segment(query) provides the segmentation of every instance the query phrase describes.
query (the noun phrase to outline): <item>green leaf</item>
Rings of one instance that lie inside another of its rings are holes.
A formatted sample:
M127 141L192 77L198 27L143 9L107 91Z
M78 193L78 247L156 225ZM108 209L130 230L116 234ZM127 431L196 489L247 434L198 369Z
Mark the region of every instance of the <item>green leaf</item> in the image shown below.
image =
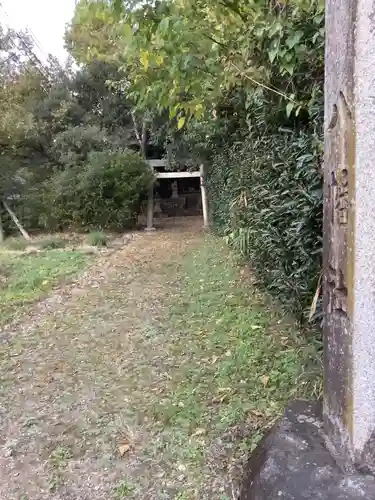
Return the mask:
M180 117L178 120L177 127L179 130L182 129L185 123L185 117Z
M261 37L262 37L265 31L265 27L263 26L256 28L254 33L255 33L256 36L260 38Z
M277 55L278 51L278 47L271 49L268 51L268 55L271 63L273 63L273 62L275 59Z
M286 44L290 50L292 48L297 44L298 44L301 39L303 35L303 32L301 31L296 31L296 32L289 36L286 41Z
M195 115L198 119L202 117L203 113L204 107L202 103L198 103L195 107Z
M140 61L145 71L147 71L149 66L149 53L146 51L142 51L140 57Z
M291 75L292 76L294 72L294 62L289 62L291 63L284 63L281 67L280 69L285 72L285 71Z
M280 22L276 22L270 27L269 31L269 35L272 36L276 34L278 32L282 32L282 26Z
M122 12L123 8L123 4L122 0L112 0L112 3L114 10L116 14L120 14Z
M166 17L160 22L159 27L159 29L161 33L166 34L168 31L170 22L170 18Z
M287 106L286 107L286 111L287 117L290 117L292 111L294 107L294 103L292 102L288 102Z

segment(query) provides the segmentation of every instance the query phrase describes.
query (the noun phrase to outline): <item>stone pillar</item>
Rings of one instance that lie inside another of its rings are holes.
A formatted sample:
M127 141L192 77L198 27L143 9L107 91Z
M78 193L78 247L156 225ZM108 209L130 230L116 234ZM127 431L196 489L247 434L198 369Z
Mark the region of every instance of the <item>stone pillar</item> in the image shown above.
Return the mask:
M353 464L375 473L375 215L375 0L326 0L325 110L324 207L324 265L325 359L324 422L328 440L337 456L348 466Z

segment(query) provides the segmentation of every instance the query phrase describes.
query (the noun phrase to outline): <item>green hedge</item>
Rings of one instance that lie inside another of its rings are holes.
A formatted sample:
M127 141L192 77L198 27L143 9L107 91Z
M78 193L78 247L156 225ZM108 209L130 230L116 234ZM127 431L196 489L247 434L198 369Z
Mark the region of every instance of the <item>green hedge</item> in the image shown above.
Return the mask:
M322 242L322 202L321 141L314 133L290 132L259 136L252 134L246 142L232 146L217 155L207 171L207 182L212 218L215 229L243 256L250 262L265 288L300 319L306 317L314 295L320 275Z

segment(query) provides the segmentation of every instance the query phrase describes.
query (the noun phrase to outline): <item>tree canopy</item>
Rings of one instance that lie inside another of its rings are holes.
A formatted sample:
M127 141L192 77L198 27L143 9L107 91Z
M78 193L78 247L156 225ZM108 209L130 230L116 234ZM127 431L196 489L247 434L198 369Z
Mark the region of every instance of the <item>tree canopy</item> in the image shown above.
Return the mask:
M93 2L81 0L77 5L72 24L67 36L72 53L81 61L89 61L93 58L116 61L123 76L118 85L126 86L140 110L155 105L159 109L169 108L171 118L178 116L178 125L182 126L187 116L201 117L205 109L212 109L224 95L239 86L251 89L262 87L281 98L288 113L308 106L311 92L301 91L305 82L310 91L309 77L321 71L321 62L316 57L322 47L324 38L324 1L292 0L288 1L262 0L215 1L191 0L161 1L150 3L141 2L131 7L103 0Z
M72 184L80 182L80 171L90 171L90 163L98 170L98 157L109 167L116 164L115 172L119 172L119 166L127 165L130 170L138 163L132 156L125 152L125 148L140 149L134 128L132 112L134 106L120 87L114 84L119 81L118 66L108 61L91 61L75 69L70 61L63 67L57 60L50 56L46 62L41 62L35 54L32 39L25 33L0 27L0 217L3 203L6 199L17 200L26 225L47 227L50 223L46 217L51 210L41 202L44 195L46 204L58 198L59 184L63 185L65 177L70 179L67 188L73 191ZM147 176L139 175L140 183L147 182ZM71 214L64 215L66 221ZM69 174L63 173L71 169ZM92 214L92 220L97 220Z

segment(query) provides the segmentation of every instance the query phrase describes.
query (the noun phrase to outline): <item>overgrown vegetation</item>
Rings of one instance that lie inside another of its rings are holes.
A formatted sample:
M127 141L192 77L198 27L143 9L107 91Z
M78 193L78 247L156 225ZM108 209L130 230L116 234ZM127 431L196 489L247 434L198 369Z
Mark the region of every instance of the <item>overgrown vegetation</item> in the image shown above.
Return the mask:
M94 59L124 61L126 70L113 85L127 85L138 110L144 114L169 111L169 122L164 129L165 153L173 166L205 164L214 227L241 254L253 263L262 284L302 321L306 319L320 276L322 185L321 169L322 101L324 25L324 1L291 0L279 2L273 0L221 2L206 0L161 1L154 4L114 2L115 8L107 1L89 2L82 0L77 6L75 16L68 34L70 50L82 62L89 64ZM99 42L95 33L94 27L102 34Z
M251 262L263 286L299 319L306 320L317 287L320 271L321 248L322 180L319 161L321 148L319 139L316 135L303 131L296 133L258 136L254 134L242 144L236 144L215 157L208 171L208 184L211 197L212 217L216 228L239 253Z
M26 229L60 230L70 227L79 228L104 228L123 229L133 226L145 194L152 180L148 167L139 154L128 148L140 150L136 126L131 115L132 105L123 91L108 88L107 79L115 80L118 76L117 65L104 62L94 62L75 71L68 65L64 68L52 57L43 65L34 54L32 42L26 34L4 29L0 26L0 200L5 200L17 214ZM7 233L14 231L14 226L0 202L0 214Z
M45 192L46 201L51 208L49 212L41 211L46 227L51 228L81 227L110 228L117 229L133 227L143 199L152 180L151 172L148 166L136 152L116 151L114 152L93 152L89 154L85 164L61 171L48 180Z
M75 72L68 66L64 69L51 59L43 69L23 56L24 43L13 44L20 38L11 32L0 34L4 49L1 63L2 93L0 97L1 124L0 133L3 195L21 194L21 198L10 198L27 227L58 228L73 226L96 229L129 227L133 225L150 180L145 163L125 148L137 148L144 156L153 149L168 158L172 167L205 163L213 226L238 252L252 263L263 286L300 320L306 320L319 282L321 253L321 220L322 196L321 158L324 24L324 0L264 0L236 1L197 0L138 2L79 0L66 35L67 48L80 66ZM23 177L23 185L15 183L16 175Z
M89 234L87 240L89 244L89 245L102 247L107 246L108 240L107 235L103 232L98 231L94 231Z

